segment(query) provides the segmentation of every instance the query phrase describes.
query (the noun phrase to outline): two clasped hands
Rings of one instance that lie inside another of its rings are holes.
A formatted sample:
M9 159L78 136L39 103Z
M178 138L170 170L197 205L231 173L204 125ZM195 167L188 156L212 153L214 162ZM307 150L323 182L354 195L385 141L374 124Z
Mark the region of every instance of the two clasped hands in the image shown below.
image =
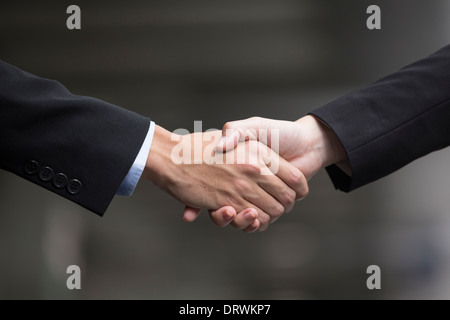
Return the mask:
M102 216L115 195L130 196L140 177L146 178L185 204L184 220L195 221L201 208L208 209L213 222L220 226L230 225L248 232L265 229L285 212L291 210L296 199L304 198L308 193L308 182L322 167L327 167L327 172L336 188L348 192L386 176L428 153L450 146L450 90L450 44L430 56L409 65L360 89L339 98L315 110L311 114L292 122L258 118L229 122L220 130L182 134L172 133L155 124L145 117L94 98L73 95L59 82L37 77L0 60L0 125L2 153L0 167L64 197Z
M318 119L310 114L293 122L267 119L255 117L243 120L226 123L222 131L212 131L181 136L174 134L157 125L143 176L186 205L184 213L184 220L190 222L197 218L201 208L208 209L212 220L217 225L222 227L229 224L247 232L262 231L268 228L269 224L293 208L295 200L302 199L308 195L308 181L322 168L335 163L347 174L351 175L343 147L333 131Z

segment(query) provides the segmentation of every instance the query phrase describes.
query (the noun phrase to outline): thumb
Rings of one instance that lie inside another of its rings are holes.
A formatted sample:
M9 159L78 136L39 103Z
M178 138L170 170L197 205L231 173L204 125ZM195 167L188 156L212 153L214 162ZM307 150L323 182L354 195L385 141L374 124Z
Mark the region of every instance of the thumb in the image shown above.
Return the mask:
M195 220L196 220L200 213L201 209L195 208L189 206L185 206L183 218L184 221L188 222L192 222Z
M222 136L218 142L216 146L216 151L220 151L222 152L233 149L237 146L238 142L250 140L258 140L269 146L270 146L270 130L267 130L269 124L269 119L257 117L253 117L247 119L229 122L224 125L222 131Z

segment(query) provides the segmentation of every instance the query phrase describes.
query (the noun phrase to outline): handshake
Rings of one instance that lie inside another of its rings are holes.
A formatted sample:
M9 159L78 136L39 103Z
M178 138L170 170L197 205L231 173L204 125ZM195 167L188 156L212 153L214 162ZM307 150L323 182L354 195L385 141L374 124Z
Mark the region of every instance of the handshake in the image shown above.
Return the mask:
M219 226L231 225L247 232L265 229L284 213L291 210L296 199L301 199L308 195L308 182L321 168L334 165L326 169L335 186L344 191L349 191L381 178L399 169L417 158L450 145L450 96L448 86L450 79L450 44L433 54L373 83L369 86L348 94L293 122L254 118L226 123L222 130L184 134L171 133L137 114L93 98L73 95L60 83L34 76L0 60L0 145L2 149L0 167L71 200L100 215L104 213L114 195L130 195L140 177L146 178L185 204L184 220L194 222L202 208L208 209L213 222Z
M202 208L208 209L212 220L217 225L223 227L230 224L234 227L247 232L262 231L268 228L269 224L293 208L295 200L303 199L309 193L308 182L321 168L334 164L338 165L346 174L351 175L345 151L335 133L318 119L308 114L294 122L274 120L255 117L243 120L226 123L221 131L211 131L182 135L173 134L156 125L152 144L143 173L144 178L151 181L166 192L185 204L184 220L190 222L197 218Z

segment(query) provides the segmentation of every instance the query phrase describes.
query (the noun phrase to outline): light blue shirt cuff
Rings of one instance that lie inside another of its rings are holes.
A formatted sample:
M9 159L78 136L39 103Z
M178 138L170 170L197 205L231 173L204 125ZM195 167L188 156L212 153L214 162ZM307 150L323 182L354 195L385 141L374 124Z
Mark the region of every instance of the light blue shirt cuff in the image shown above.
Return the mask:
M151 121L149 129L147 135L139 152L133 164L129 170L115 195L127 196L131 196L141 176L146 164L149 152L152 142L155 129L155 122Z

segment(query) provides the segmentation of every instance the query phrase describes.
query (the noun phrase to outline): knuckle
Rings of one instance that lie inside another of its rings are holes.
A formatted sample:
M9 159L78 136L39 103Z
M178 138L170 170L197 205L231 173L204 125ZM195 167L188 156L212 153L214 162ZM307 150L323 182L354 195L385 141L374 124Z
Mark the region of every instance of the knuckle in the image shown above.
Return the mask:
M291 170L290 177L290 181L292 184L293 185L299 185L303 183L304 181L304 177L300 170L296 169L298 168L293 168L293 170Z
M250 184L247 180L243 179L237 179L236 181L235 179L234 185L236 189L239 194L245 194L251 191L252 189L251 185Z
M303 199L308 196L309 192L309 186L306 184L303 190L297 194L297 199Z
M258 116L253 116L247 119L250 120L260 121L262 118Z
M290 205L294 203L296 198L296 192L294 190L290 189L288 191L283 194L284 200L283 198L283 203L285 207Z
M240 164L242 170L245 174L250 176L253 177L259 175L261 171L260 167L257 164L251 163Z
M270 209L267 222L271 222L273 218L274 219L280 217L285 211L285 209L283 205L281 203L277 202L271 206Z
M233 127L233 122L229 121L227 122L223 125L223 129L225 130L234 128Z
M307 197L309 193L309 188L307 184L305 187L305 191L304 189L302 193L301 191L300 197L301 195L302 199Z
M264 226L269 224L271 219L271 217L267 214L263 213L265 214L259 214L258 219L260 223L260 226Z
M273 215L271 216L276 217L278 217L282 215L285 211L285 209L283 205L279 203L274 207Z

